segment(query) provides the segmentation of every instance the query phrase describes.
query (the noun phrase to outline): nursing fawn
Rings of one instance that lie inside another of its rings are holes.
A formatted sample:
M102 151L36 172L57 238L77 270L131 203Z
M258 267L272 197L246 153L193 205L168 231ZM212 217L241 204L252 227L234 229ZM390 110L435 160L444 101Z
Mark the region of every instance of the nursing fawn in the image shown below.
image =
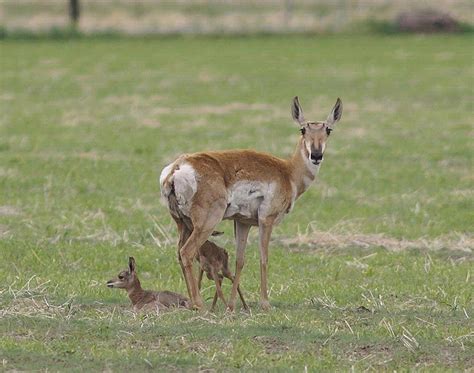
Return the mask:
M234 277L228 267L228 252L214 243L207 240L199 249L197 259L200 265L200 271L198 283L198 288L201 289L201 284L204 271L210 280L214 280L216 287L213 302L211 307L211 311L214 311L218 296L227 308L228 305L221 288L222 281L224 277L229 279L233 284L234 280ZM237 290L245 310L248 310L248 307L241 292L240 288L238 285Z

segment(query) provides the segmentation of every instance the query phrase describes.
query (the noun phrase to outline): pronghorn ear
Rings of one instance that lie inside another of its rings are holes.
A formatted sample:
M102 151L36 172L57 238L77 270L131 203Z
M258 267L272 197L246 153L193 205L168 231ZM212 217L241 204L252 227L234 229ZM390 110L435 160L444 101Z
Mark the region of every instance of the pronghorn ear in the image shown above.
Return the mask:
M339 121L342 115L343 106L340 98L337 98L337 100L334 107L333 108L326 121L328 128L333 129L334 124Z
M135 259L133 257L129 257L129 267L130 273L134 273L135 271L135 267L136 267L135 263Z
M295 96L293 100L292 107L292 116L295 122L301 126L303 126L305 121L304 118L303 111L301 107L297 96Z

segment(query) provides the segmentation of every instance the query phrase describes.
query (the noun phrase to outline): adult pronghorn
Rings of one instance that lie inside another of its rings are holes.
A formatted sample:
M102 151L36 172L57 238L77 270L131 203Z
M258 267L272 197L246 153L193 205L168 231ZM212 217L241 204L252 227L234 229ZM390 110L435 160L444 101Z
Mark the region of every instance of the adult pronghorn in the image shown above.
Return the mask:
M335 124L342 116L342 101L338 98L326 121L306 121L297 96L292 103L292 117L300 127L301 135L292 158L281 159L269 154L248 150L236 150L183 154L172 163L164 168L160 176L161 193L167 203L171 214L177 225L179 234L178 256L192 304L196 308L201 308L203 303L199 291L197 281L192 272L192 265L199 248L213 232L217 224L224 219L234 219L234 230L236 242L236 273L229 302L228 309L234 310L237 292L244 261L244 255L248 234L251 226L259 226L260 269L261 273L261 308L270 309L267 291L267 278L268 246L273 227L292 209L295 201L311 184L320 167L328 138Z

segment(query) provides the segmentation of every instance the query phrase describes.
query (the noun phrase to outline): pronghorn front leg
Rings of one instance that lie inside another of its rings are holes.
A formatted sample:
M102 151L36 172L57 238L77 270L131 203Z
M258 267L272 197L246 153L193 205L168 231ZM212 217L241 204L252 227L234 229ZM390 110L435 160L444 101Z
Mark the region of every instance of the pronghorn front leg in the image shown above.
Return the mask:
M268 298L267 280L268 260L268 247L273 227L274 219L269 217L260 221L259 222L259 238L260 260L260 266L261 284L260 293L261 297L260 301L260 305L263 310L269 310L271 307Z
M234 231L236 243L236 268L235 275L232 287L231 295L228 304L228 310L232 312L235 308L236 299L240 281L241 272L244 265L245 255L245 250L247 242L249 231L251 227L250 225L244 224L234 220Z

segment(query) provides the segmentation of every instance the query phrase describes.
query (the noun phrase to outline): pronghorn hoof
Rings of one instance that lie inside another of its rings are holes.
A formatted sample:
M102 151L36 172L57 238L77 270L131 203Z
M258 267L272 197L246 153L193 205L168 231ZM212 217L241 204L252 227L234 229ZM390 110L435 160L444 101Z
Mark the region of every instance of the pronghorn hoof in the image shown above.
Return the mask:
M191 308L191 310L193 310L198 311L203 309L203 304L201 303L194 303Z
M271 305L270 305L269 301L264 300L266 301L260 301L260 306L263 311L269 311L271 309Z

